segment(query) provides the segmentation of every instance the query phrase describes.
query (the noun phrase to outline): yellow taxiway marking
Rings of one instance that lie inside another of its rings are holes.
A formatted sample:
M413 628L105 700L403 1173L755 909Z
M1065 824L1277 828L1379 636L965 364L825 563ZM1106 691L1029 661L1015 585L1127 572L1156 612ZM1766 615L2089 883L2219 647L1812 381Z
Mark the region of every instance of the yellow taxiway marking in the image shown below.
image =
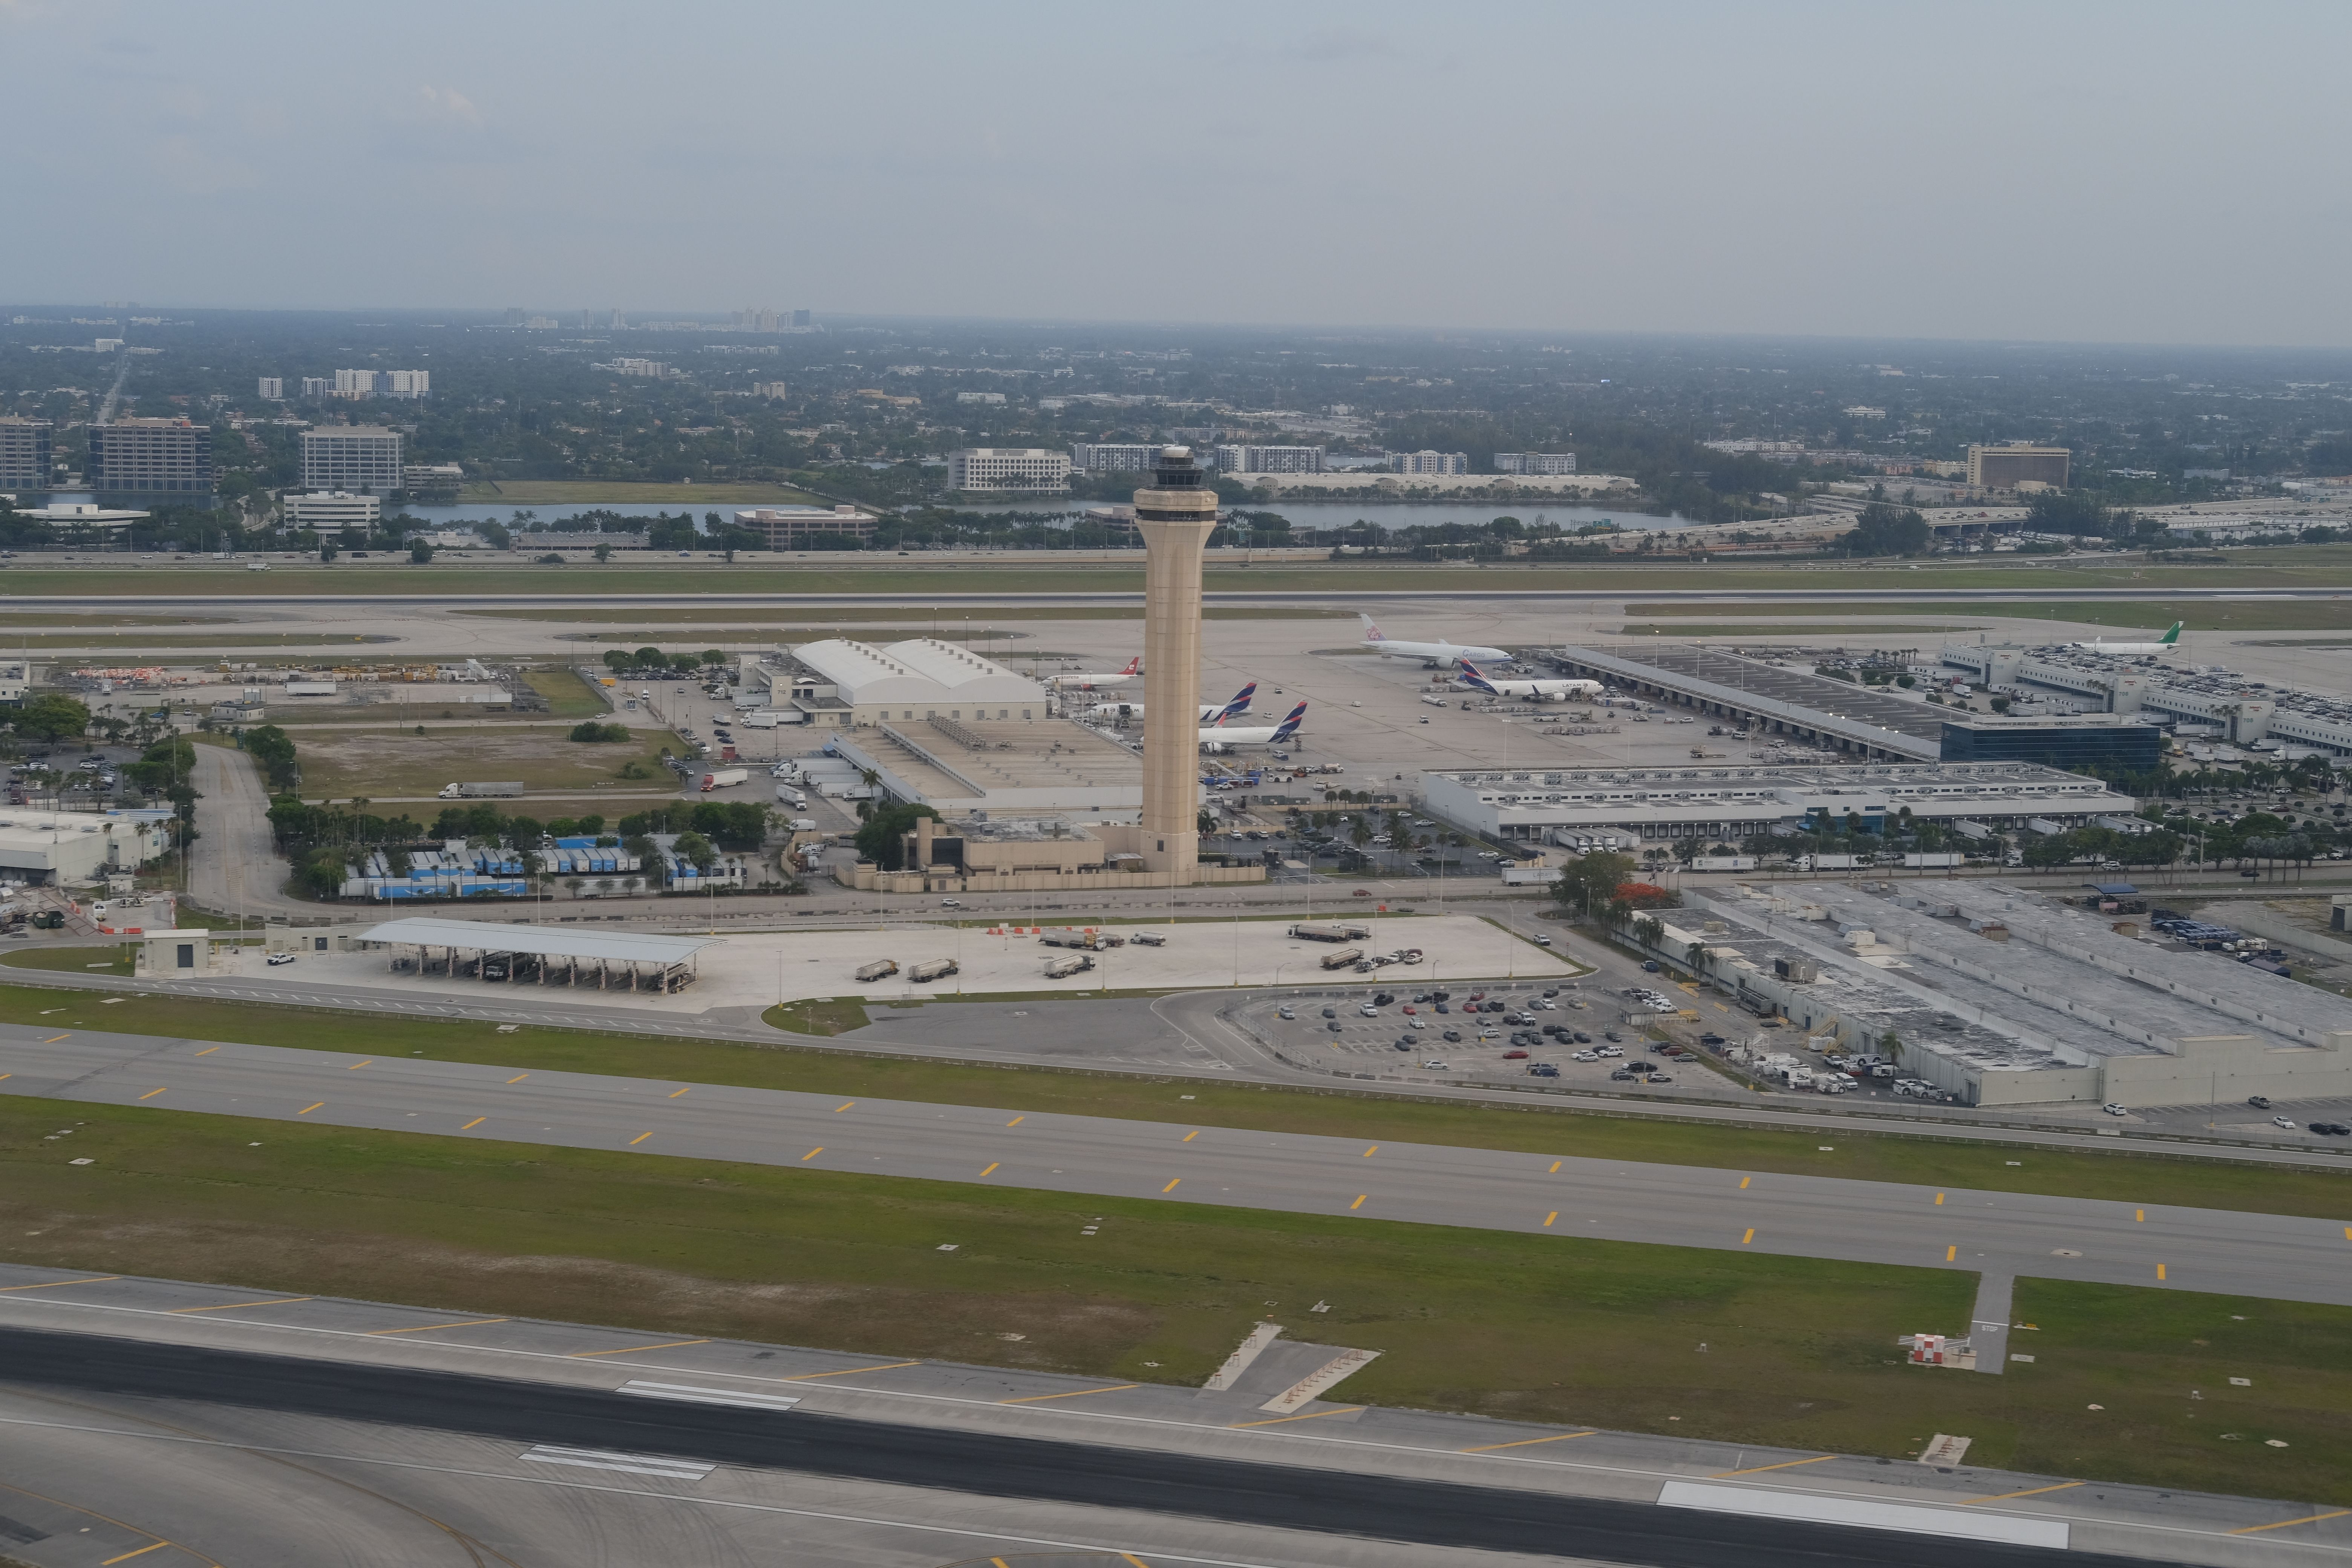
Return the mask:
M667 1098L675 1099L681 1097L689 1092L692 1086L688 1086L670 1094Z
M2167 1266L2159 1262L2156 1267L2156 1275L2160 1281L2167 1279Z
M992 1162L979 1173L982 1177L987 1176L999 1167L1001 1162Z
M308 1297L298 1297L250 1301L240 1301L205 1306L169 1310L175 1313L198 1313L252 1307L295 1303L312 1300Z
M372 1058L349 1066L346 1070L357 1070L372 1064Z
M1957 1251L1957 1245L1953 1244L1948 1246L1946 1261L1950 1262L1956 1260Z
M1555 1161L1551 1165L1548 1173L1556 1173L1560 1170L1563 1161ZM2352 1236L2352 1231L2347 1233Z
M222 1048L220 1046L214 1046L196 1052L195 1056L200 1057L211 1054Z
M55 1043L69 1037L69 1033L65 1033L46 1039L40 1043Z
M1377 1152L1378 1145L1373 1145L1367 1148L1363 1152L1362 1157L1369 1158Z
M105 1560L100 1568L112 1568L113 1564L120 1563L173 1544L169 1541L159 1538L151 1545Z
M812 1159L823 1152L824 1145L814 1148L802 1157L803 1163Z
M1744 1234L1741 1245L1745 1246L1751 1243L1756 1229L1749 1226Z
M1022 1121L1025 1121L1025 1114L1017 1116L1006 1123L1008 1128L1019 1125Z
M643 1142L653 1134L649 1131L630 1141L629 1146L633 1147Z
M1232 1429L1241 1429L1327 1416L1358 1413L1366 1407L1361 1406L1350 1406L1324 1411L1244 1423L1234 1424Z
M1739 1185L1740 1190L1745 1190L1748 1188L1752 1178L1748 1176L1744 1176L1740 1179Z
M100 1282L122 1278L118 1276L100 1276L19 1286L0 1288L0 1293L52 1289L66 1286Z
M2226 1532L2231 1535L2260 1532L2282 1528L2344 1517L2352 1513L2352 1510L2339 1510L2263 1525L2242 1528Z
M1124 1384L1078 1390L1042 1395L1028 1396L997 1401L1001 1405L1013 1405L1050 1401L1098 1394L1121 1391L1139 1387L1139 1384Z
M380 1330L366 1331L373 1335L399 1335L436 1330L452 1329L497 1323L510 1321L503 1318L494 1318Z
M1940 1206L1944 1204L1946 1194L1940 1192L1936 1194L1934 1201L1935 1205Z
M460 1131L469 1130L487 1120L487 1116L478 1116L462 1126Z
M321 1101L313 1103L296 1114L300 1115L306 1115L314 1110L322 1107L325 1102Z
M1188 1131L1181 1142L1190 1142L1198 1136L1198 1130Z
M1475 1453L1550 1443L1594 1435L1593 1431L1579 1431L1530 1439L1526 1439L1467 1448L1460 1451L1466 1453Z
M1181 1177L1172 1180L1162 1188L1163 1194L1170 1192L1181 1181Z
M816 1373L802 1374L783 1379L780 1381L807 1381L895 1369L921 1364L919 1361L904 1361L904 1362L838 1370Z
M1809 1458L1716 1473L1714 1479L1778 1470L1782 1468L1801 1467L1839 1457L1835 1455L1822 1455Z
M1969 1506L1980 1503L2037 1495L2082 1486L2087 1483L2081 1481L2070 1481L2033 1489L1968 1500L1962 1506Z
M2136 1223L2145 1223L2145 1209L2136 1209L2135 1214L2135 1217Z
M139 1097L141 1100L151 1099L166 1091L166 1088L159 1088Z
M509 1085L522 1081L530 1075L526 1073L519 1075L505 1081Z
M1123 1562L1130 1565L1134 1568L1150 1568L1149 1564L1139 1558L1131 1553L1122 1552L1118 1554Z
M1558 1217L1558 1211L1552 1211L1546 1215L1542 1223L1544 1227L1551 1227Z
M843 1103L835 1108L835 1113L841 1113L852 1108L856 1102L852 1101Z
M1349 1206L1351 1211L1360 1208L1367 1200L1369 1194L1360 1194Z
M582 1352L572 1352L572 1358L592 1358L621 1353L633 1353L694 1345L710 1342L699 1338L684 1341Z
M0 1079L3 1079L13 1077L13 1074L5 1073L0 1073Z

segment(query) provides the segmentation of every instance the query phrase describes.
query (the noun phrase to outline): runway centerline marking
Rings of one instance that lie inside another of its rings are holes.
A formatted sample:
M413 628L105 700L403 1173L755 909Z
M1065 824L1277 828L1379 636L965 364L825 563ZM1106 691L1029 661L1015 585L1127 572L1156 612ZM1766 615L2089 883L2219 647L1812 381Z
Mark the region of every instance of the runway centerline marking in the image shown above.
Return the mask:
M1551 1443L1595 1435L1594 1431L1587 1430L1466 1448L1459 1451L1465 1453L1481 1453Z
M1090 1394L1124 1391L1142 1386L1138 1384L1124 1384L1001 1400L996 1402L1001 1405L1022 1405L1059 1400Z

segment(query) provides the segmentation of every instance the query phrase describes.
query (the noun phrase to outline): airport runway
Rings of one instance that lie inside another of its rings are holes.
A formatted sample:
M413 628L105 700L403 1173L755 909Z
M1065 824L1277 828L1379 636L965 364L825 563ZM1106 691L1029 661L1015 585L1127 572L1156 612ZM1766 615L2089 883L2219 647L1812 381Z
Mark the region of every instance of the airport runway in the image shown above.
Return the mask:
M1152 1122L818 1095L478 1065L59 1032L48 1038L13 1026L0 1033L0 1092L441 1135L1088 1194L1962 1270L1995 1279L2021 1275L2352 1305L2352 1226L2334 1221L1581 1158L1224 1129L1180 1120L1185 1082L1167 1083L1170 1121Z

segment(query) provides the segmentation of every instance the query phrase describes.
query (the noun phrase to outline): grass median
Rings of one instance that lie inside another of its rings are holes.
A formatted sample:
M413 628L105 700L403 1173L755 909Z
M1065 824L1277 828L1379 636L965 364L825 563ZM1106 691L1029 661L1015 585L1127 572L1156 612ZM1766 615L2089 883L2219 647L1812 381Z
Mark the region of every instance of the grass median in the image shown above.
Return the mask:
M1262 1318L1285 1322L1293 1337L1384 1352L1340 1391L1348 1400L1754 1444L1910 1458L1937 1431L1971 1436L1970 1461L2102 1479L2293 1496L2326 1496L2352 1436L2352 1310L2027 1281L2020 1294L2037 1362L2005 1379L1903 1365L1896 1336L1966 1324L1975 1282L1970 1274L1403 1224L1369 1216L1316 1216L302 1125L154 1110L0 1099L0 1257L9 1261L187 1279L270 1291L414 1302L461 1313L597 1321L664 1334L749 1337L895 1357L922 1356L1192 1386Z
M837 1048L668 1039L530 1026L501 1035L492 1021L400 1017L166 995L114 994L0 984L0 1022L497 1065L859 1097L1231 1127L1905 1184L2352 1220L2352 1172L2242 1164L2131 1152L2081 1152L1847 1131L1830 1133L1582 1111L1542 1104L1500 1105L1423 1100L1366 1093L1024 1067L969 1065L907 1056L864 1056ZM105 949L43 949L39 955L83 951L94 961Z

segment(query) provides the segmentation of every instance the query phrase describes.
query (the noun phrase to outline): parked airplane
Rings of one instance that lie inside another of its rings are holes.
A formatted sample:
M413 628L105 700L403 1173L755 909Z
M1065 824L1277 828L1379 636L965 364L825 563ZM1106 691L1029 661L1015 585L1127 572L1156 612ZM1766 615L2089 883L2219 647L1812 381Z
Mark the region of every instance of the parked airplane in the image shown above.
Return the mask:
M2184 622L2175 621L2158 641L2110 642L2096 638L2088 641L2073 643L2073 647L2093 651L2122 655L2162 655L2176 650Z
M1361 647L1385 657L1418 658L1435 667L1451 666L1463 658L1502 663L1511 662L1511 656L1503 649L1483 647L1459 647L1441 639L1435 642L1400 641L1388 638L1366 614L1359 613L1365 633Z
M1468 687L1499 698L1562 702L1577 696L1598 698L1603 689L1600 681L1580 679L1493 679L1486 676L1469 658L1459 659L1459 679Z
M1223 752L1241 745L1277 745L1290 739L1299 729L1308 704L1302 700L1279 725L1269 727L1237 728L1223 724L1203 727L1198 731L1202 749L1212 752Z
M1122 671L1108 674L1087 673L1067 673L1045 677L1043 683L1056 689L1084 690L1100 689L1123 685L1139 677L1140 656L1130 660Z
M1257 684L1251 681L1224 704L1202 704L1196 717L1203 723L1221 722L1247 712ZM1085 716L1101 720L1139 719L1145 713L1145 704L1139 700L1131 702L1113 701L1096 705L1087 710Z

